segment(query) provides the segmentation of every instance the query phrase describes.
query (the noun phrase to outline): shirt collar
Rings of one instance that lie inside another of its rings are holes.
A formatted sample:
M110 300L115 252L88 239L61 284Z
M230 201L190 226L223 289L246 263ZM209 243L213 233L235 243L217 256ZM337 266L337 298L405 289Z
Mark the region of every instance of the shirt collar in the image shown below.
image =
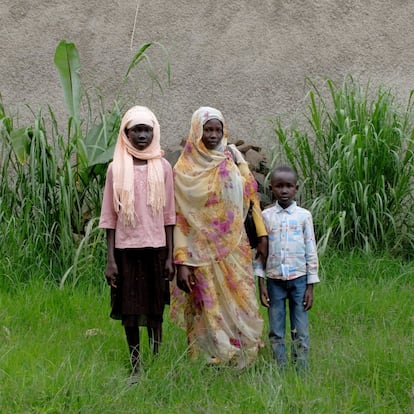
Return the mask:
M284 209L280 206L278 202L276 202L275 206L277 213L286 212L289 214L293 214L294 210L296 209L297 205L296 201L293 201L293 202L290 206L285 209Z

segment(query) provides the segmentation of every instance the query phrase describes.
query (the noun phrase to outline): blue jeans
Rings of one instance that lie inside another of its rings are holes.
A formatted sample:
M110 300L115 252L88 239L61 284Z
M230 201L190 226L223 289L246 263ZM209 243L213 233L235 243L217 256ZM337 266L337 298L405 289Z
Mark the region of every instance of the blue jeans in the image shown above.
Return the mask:
M279 366L284 367L287 365L287 358L285 337L286 327L286 300L288 300L289 308L291 335L291 350L292 362L300 369L306 370L308 366L309 342L308 312L304 310L303 302L307 283L307 276L300 276L302 277L287 281L272 279L267 279L267 287L270 300L270 306L268 310L269 320L269 338L274 358Z

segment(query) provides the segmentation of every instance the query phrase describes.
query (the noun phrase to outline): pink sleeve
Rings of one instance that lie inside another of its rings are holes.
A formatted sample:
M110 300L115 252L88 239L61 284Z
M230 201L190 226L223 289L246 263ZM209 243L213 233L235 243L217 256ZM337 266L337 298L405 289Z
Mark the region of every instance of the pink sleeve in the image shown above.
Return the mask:
M113 202L113 189L112 166L112 162L108 167L108 168L104 190L100 219L99 224L99 228L108 229L115 229L117 221L117 214L114 209Z
M167 160L163 159L164 163L165 188L166 204L164 210L164 225L175 225L176 221L176 216L174 194L173 175L172 168L170 164Z

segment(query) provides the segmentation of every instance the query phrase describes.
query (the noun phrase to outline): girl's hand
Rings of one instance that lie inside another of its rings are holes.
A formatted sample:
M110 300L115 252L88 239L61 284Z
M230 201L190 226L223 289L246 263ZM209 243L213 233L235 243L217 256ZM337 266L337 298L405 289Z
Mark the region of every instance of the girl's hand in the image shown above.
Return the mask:
M175 271L173 263L171 259L172 258L168 258L165 263L164 272L164 276L166 280L172 281L174 277L175 273Z
M270 297L269 299L267 288L265 284L265 279L263 278L259 278L259 289L260 299L261 303L264 307L269 308L270 304Z
M193 270L191 267L184 265L179 265L177 269L177 286L182 290L187 293L190 293L195 285L196 281Z
M108 284L109 285L114 288L117 288L117 284L118 270L116 263L111 261L112 262L108 262L106 267L105 274L106 279Z
M303 302L304 310L307 311L311 309L313 305L313 284L309 284L306 289Z

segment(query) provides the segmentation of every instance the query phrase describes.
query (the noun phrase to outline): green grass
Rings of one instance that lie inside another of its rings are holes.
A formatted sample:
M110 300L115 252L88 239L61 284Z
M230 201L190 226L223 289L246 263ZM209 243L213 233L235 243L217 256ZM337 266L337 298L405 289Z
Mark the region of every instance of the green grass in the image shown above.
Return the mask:
M322 258L321 276L323 281L315 290L315 306L310 315L311 331L311 370L305 378L299 377L291 369L281 376L272 362L268 343L264 332L265 347L255 365L242 371L227 368L215 369L187 360L185 334L173 325L166 313L164 341L159 357L152 358L143 330L143 349L144 369L139 385L128 386L128 355L122 327L119 322L108 319L109 299L107 286L96 281L103 277L99 268L86 279L73 288L67 286L61 291L55 285L35 277L22 284L3 277L0 282L0 413L300 413L414 413L414 307L412 299L414 295L413 265L393 259L383 258L333 255Z

